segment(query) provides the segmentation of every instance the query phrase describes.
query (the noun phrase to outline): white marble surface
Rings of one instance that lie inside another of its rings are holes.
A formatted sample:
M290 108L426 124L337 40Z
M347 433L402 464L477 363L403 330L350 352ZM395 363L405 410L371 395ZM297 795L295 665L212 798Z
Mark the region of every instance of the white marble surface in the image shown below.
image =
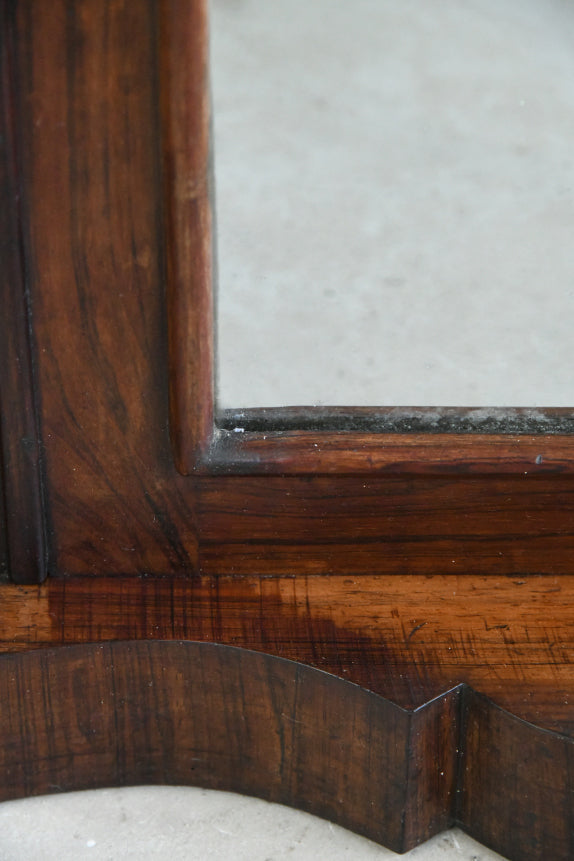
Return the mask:
M232 794L189 788L159 787L137 787L74 793L0 804L0 861L142 861L207 861L212 858L221 861L388 861L401 858L418 861L498 861L500 856L484 848L456 829L442 834L407 854L399 856L347 831L310 815L281 806Z
M219 400L222 407L277 406L290 404L528 406L574 406L570 361L574 314L574 86L574 4L568 0L400 0L288 0L212 0L212 25L219 261Z

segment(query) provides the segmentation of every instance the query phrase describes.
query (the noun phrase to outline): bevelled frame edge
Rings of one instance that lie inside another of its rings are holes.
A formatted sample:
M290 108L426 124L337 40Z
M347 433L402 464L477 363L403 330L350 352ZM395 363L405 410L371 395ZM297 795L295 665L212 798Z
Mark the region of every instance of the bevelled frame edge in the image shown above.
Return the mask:
M574 473L574 409L389 408L304 408L228 410L217 416L215 403L214 258L214 210L213 153L209 67L208 0L160 0L160 93L168 321L170 432L175 465L181 474L340 473L524 474Z
M31 300L26 271L26 247L25 198L21 186L21 146L20 137L22 118L19 106L20 92L18 84L18 53L15 34L16 3L2 2L0 6L0 52L1 70L0 129L0 292L2 311L0 319L0 402L5 421L0 422L0 456L3 467L0 471L3 486L8 574L16 583L41 583L48 574L48 550L40 423L39 396L35 365L36 346L33 333Z
M193 472L194 466L210 444L213 432L214 400L213 223L213 201L211 175L211 135L209 81L209 49L207 0L160 0L159 9L160 107L166 255L169 373L170 432L176 466L183 475Z

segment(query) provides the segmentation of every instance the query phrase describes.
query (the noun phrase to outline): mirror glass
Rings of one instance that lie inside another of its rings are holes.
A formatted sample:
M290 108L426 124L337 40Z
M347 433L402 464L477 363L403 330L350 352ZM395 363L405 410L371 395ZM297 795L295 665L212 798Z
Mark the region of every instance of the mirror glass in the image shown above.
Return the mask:
M211 22L218 263L218 404L221 408L302 405L573 406L570 358L574 317L574 6L571 0L352 0L211 0Z

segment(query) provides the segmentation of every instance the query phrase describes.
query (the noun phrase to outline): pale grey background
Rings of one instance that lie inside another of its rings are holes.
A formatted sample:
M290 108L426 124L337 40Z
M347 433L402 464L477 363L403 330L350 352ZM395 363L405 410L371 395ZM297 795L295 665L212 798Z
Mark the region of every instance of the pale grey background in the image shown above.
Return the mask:
M294 0L212 0L212 28L219 261L219 403L224 407L318 404L359 405L574 406L570 355L574 314L574 146L574 4L569 0Z
M405 855L400 856L322 820L288 808L236 795L190 788L156 787L138 787L127 789L102 790L0 804L0 861L145 861L209 861L361 861L386 861L403 858L413 861L496 861L501 857L487 850L457 830L450 831Z

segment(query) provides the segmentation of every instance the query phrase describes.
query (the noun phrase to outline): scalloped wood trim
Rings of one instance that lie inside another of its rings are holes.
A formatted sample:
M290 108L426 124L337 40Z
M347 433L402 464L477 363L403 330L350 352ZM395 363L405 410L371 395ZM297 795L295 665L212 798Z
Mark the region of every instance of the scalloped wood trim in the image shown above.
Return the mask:
M273 656L227 646L189 642L138 641L76 646L0 657L0 678L3 706L0 716L0 798L6 799L58 791L136 784L194 785L239 792L300 808L338 823L401 853L456 823L481 842L517 861L565 861L572 858L571 818L562 814L569 806L574 744L570 738L543 731L512 716L463 684L410 712L371 692L319 670ZM529 798L528 809L520 810L524 795Z

